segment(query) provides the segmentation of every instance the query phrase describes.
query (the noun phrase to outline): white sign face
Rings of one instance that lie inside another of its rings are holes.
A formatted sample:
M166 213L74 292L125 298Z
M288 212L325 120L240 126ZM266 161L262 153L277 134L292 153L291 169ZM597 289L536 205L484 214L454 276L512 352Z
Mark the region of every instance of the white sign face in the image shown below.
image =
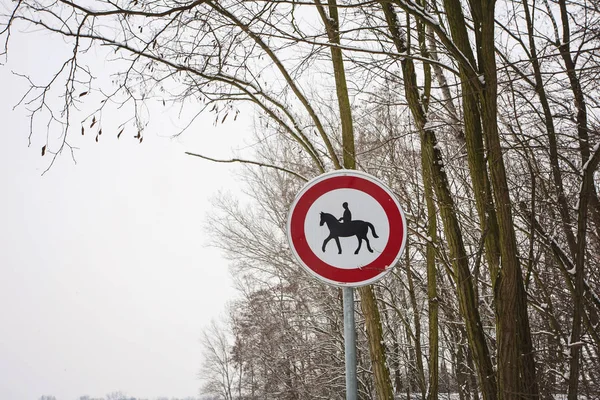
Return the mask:
M333 266L344 269L361 268L369 264L379 257L384 249L389 237L389 224L384 210L378 202L362 191L344 188L331 191L326 193L317 199L309 209L305 222L306 239L311 250L323 261ZM367 240L373 252L369 252L364 239L359 252L355 254L359 244L357 236L339 237L342 253L340 254L336 245L335 239L330 240L322 252L323 241L331 234L327 224L319 225L321 211L342 218L345 210L343 206L346 202L351 213L352 221L360 221L372 223L377 239L373 235L373 231L367 232Z
M300 192L292 205L288 219L288 237L292 251L300 263L312 274L326 282L341 286L359 286L374 282L383 277L395 264L401 255L406 239L406 226L404 214L393 194L383 183L368 174L356 171L341 170L321 175L309 182Z

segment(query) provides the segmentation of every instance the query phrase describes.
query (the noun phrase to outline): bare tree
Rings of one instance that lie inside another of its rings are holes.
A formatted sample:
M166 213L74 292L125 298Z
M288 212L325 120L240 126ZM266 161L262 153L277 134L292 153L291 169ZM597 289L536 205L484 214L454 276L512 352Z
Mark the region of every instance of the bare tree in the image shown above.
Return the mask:
M240 397L235 397L235 388L240 377L240 370L236 368L230 349L231 347L228 336L223 329L214 320L211 324L203 333L201 341L203 349L204 359L200 375L200 378L204 383L202 390L205 394L214 394L225 400L232 400Z

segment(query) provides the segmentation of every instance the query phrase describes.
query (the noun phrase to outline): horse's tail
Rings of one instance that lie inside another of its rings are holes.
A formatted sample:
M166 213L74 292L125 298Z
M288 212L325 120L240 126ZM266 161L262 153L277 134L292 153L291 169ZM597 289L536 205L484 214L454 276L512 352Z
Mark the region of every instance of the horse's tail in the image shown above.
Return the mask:
M378 238L378 235L376 234L374 226L371 223L367 222L368 227L370 228L374 237L374 238Z

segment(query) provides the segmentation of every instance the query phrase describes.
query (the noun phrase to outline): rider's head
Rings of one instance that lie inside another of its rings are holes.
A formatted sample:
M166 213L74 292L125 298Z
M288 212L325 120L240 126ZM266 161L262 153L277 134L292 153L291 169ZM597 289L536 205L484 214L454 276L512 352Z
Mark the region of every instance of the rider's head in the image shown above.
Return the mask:
M343 203L343 208L347 209L348 207L348 203L346 202Z

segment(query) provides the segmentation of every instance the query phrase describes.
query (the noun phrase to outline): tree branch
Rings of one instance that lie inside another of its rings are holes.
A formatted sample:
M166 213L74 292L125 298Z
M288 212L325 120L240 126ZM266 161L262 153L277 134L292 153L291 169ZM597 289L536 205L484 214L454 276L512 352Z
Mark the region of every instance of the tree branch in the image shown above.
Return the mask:
M239 163L255 165L269 168L288 173L300 179L306 183L309 179L297 173L286 168L270 164L263 163L255 161L236 158L228 159L227 160L221 159L217 159L206 156L200 154L189 152L185 152L185 154L203 159L214 162L221 163L234 163L239 162Z

